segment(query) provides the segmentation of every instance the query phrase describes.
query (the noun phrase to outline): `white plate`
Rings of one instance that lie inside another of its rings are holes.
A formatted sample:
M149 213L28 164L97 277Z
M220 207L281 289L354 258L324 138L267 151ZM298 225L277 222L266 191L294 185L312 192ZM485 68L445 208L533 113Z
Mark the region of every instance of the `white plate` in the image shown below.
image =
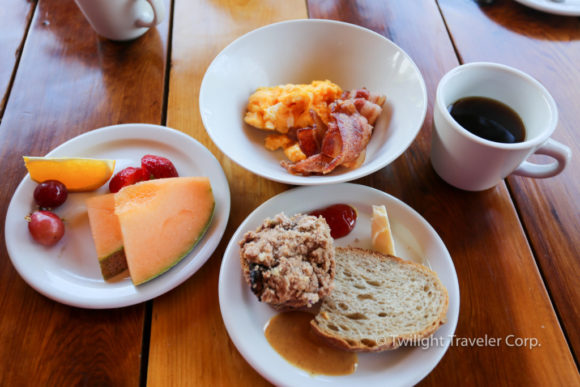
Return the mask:
M524 5L537 10L549 13L565 16L580 16L580 0L563 0L563 2L555 2L548 0L514 0L517 2Z
M288 21L265 26L240 37L228 46L215 58L206 71L201 87L199 104L202 120L209 135L217 146L233 161L250 171L268 179L293 185L318 185L348 181L365 176L382 168L397 158L409 147L421 128L427 109L427 96L424 80L416 65L404 51L386 38L370 30L343 22L313 19ZM374 92L386 94L387 104L376 124L364 164L353 170L338 168L330 174L323 176L294 176L279 165L280 161L286 159L282 151L271 152L264 148L264 138L268 133L245 124L243 120L249 96L259 87L291 83L309 83L314 80L326 79L335 82L345 90L365 87Z
M106 127L85 133L66 142L46 155L54 157L80 157L116 159L116 172L127 166L139 166L141 157L148 153L164 156L172 160L181 176L209 176L217 205L212 222L205 236L187 257L163 275L136 288L128 278L114 283L107 283L102 278L86 213L85 198L108 191L108 183L93 193L71 193L64 205L56 209L56 213L67 221L65 235L57 245L47 248L33 242L23 218L34 208L33 192L36 185L27 174L16 190L7 211L5 231L7 249L14 266L24 280L39 292L52 299L73 306L98 309L128 306L154 298L176 287L196 272L212 254L222 237L228 220L230 207L230 195L228 183L220 164L208 150L188 135L166 127L143 124L128 124Z
M263 376L276 385L316 386L330 384L341 386L363 386L374 385L405 386L417 383L433 369L447 350L455 330L459 312L459 290L457 277L452 260L445 246L433 228L414 210L399 200L383 192L365 186L352 184L297 188L283 193L267 201L250 214L233 236L224 254L219 279L219 296L221 312L230 337L244 358ZM446 323L434 334L430 347L404 348L377 354L359 354L359 365L354 374L339 377L313 376L285 361L269 344L264 335L264 328L269 319L277 313L272 308L259 302L243 279L239 259L239 242L247 231L256 229L264 219L283 211L289 215L327 206L336 203L352 204L358 211L357 223L351 234L334 242L341 247L347 245L370 248L370 221L373 204L385 205L389 214L397 254L403 258L428 265L438 274L449 293L449 306Z

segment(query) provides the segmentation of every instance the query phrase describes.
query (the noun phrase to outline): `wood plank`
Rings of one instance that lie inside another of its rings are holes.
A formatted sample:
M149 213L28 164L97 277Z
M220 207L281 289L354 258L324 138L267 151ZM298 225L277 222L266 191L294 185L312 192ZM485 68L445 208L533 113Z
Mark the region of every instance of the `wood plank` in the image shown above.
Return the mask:
M512 176L507 179L540 268L575 355L576 361L580 361L580 331L577 324L580 319L580 287L577 282L580 277L580 263L578 251L580 244L580 180L578 172L580 168L580 142L578 138L578 115L580 95L580 19L576 17L564 17L538 12L512 1L497 1L486 7L479 7L471 2L446 1L440 1L441 9L459 52L465 62L480 61L492 61L515 67L538 79L552 94L559 108L559 125L552 137L572 148L573 156L569 166L559 176L547 179L535 179ZM536 162L547 162L542 157L535 157Z
M430 140L432 129L432 107L437 83L443 74L458 64L456 57L435 2L430 0L407 2L309 0L309 17L338 19L366 26L386 36L402 47L416 62L426 81L430 103L425 123L417 139L407 151L391 165L359 182L373 186L394 195L413 207L430 222L442 238L450 252L458 275L461 294L460 314L455 343L432 373L423 381L422 385L494 385L551 384L570 385L579 383L577 370L544 286L505 184L482 193L463 192L446 185L435 173L429 163ZM463 346L456 340L483 338L487 336L502 338L502 346L477 347L472 345ZM505 341L510 336L536 338L542 347L532 348L509 346Z
M266 199L284 190L284 185L271 182L247 172L235 164L221 153L210 140L204 129L198 109L198 93L205 70L216 55L228 44L241 35L260 26L287 19L307 17L304 0L296 0L280 2L275 0L253 0L241 2L233 0L206 0L193 2L181 0L175 2L170 82L167 117L167 125L191 135L210 149L222 165L229 181L232 200L229 224L222 241L216 251L200 271L180 287L154 301L148 376L148 385L227 385L235 382L241 385L262 385L267 384L245 361L239 354L227 334L221 316L218 300L218 277L221 258L228 242L236 228L249 213Z
M0 9L0 24L2 27L2 34L0 34L0 117L2 117L11 82L19 60L21 51L21 47L25 39L31 17L35 8L35 3L31 2L25 2L18 0L7 0Z
M115 43L100 39L92 30L73 1L54 1L40 0L33 18L11 94L0 127L0 153L3 169L0 196L9 199L25 173L21 155L43 155L57 145L81 133L106 125L127 122L160 123L162 119L168 31L168 21L133 43ZM3 236L0 254L0 302L2 313L0 320L0 385L27 385L32 381L39 385L139 385L145 304L114 310L84 310L61 305L38 294L19 277L8 258ZM9 200L0 202L1 219L5 217ZM0 227L4 236L4 221ZM6 26L0 26L2 35Z

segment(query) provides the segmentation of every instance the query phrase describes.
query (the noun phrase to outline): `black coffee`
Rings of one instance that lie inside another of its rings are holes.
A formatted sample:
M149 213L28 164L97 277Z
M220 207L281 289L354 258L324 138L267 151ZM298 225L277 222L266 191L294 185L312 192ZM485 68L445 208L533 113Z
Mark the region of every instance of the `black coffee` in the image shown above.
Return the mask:
M503 143L515 143L524 141L525 137L525 127L519 115L512 109L508 106L498 101L489 98L481 97L467 97L460 99L448 107L451 116L463 127L472 133L487 140Z

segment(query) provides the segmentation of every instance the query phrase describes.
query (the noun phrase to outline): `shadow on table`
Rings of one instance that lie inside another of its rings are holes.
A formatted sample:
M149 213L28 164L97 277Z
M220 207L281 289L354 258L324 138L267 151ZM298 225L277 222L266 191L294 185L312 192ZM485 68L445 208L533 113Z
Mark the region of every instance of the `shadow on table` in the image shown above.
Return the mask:
M564 16L547 13L531 8L512 0L479 0L475 2L478 3L483 14L496 23L509 30L522 35L537 39L553 41L571 41L580 39L580 18L572 16Z

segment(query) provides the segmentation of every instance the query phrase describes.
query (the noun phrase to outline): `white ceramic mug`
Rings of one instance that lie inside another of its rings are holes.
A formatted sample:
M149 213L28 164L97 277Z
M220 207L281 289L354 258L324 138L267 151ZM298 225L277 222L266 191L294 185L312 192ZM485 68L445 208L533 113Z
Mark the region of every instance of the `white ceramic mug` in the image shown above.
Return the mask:
M474 191L486 190L494 186L510 174L539 178L550 177L560 173L565 167L571 156L571 150L566 146L550 138L556 127L558 120L557 107L551 95L539 82L523 72L507 66L493 63L478 62L458 66L450 71L441 79L437 88L434 110L434 127L431 151L431 163L438 175L448 183L463 190ZM523 142L511 143L501 143L488 140L471 133L456 122L449 112L449 106L462 98L471 96L490 98L508 105L519 115L523 122L526 134ZM543 154L551 157L553 161L547 164L538 164L525 160L532 154Z
M164 19L165 11L163 0L74 0L92 27L98 34L111 40L120 41L132 40L144 34L148 29L157 25Z

